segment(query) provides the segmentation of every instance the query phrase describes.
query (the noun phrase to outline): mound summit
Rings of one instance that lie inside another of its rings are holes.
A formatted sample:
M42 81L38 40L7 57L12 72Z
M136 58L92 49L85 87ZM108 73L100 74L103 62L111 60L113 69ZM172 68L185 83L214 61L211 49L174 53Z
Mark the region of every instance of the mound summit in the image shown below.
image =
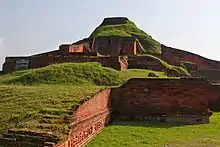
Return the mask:
M112 36L131 37L138 38L143 46L144 49L143 50L144 53L153 53L160 54L161 52L161 47L160 43L155 40L149 35L142 30L137 27L133 22L126 17L111 17L109 18L105 18L101 24L93 31L89 38L94 38L100 36Z

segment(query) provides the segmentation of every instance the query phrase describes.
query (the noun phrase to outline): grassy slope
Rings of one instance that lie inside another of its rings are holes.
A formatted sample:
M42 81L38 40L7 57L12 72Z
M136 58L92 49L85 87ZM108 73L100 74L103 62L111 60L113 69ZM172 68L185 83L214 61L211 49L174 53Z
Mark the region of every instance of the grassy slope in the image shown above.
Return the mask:
M135 146L142 147L162 147L169 144L170 147L220 147L220 113L214 113L214 116L212 116L210 124L198 125L173 126L169 124L158 123L140 122L128 122L126 125L122 122L117 124L111 125L105 128L102 133L97 136L89 143L88 147L103 147L101 146L110 147L137 147Z
M68 116L72 114L72 108L80 104L84 100L101 89L107 86L116 86L124 82L131 77L146 77L150 71L146 70L136 70L118 71L108 68L104 68L98 63L67 63L54 65L38 69L19 71L14 73L0 76L0 134L10 128L24 128L34 130L51 131L59 136L64 135L68 130L67 123L64 122L64 117ZM160 72L155 72L160 76L164 77L164 73Z
M94 30L90 36L90 38L93 38L99 36L119 36L130 37L132 36L138 38L140 41L145 50L143 51L146 53L161 53L161 48L160 43L155 40L150 36L142 30L137 27L133 22L129 21L128 20L126 24L108 25L101 25Z

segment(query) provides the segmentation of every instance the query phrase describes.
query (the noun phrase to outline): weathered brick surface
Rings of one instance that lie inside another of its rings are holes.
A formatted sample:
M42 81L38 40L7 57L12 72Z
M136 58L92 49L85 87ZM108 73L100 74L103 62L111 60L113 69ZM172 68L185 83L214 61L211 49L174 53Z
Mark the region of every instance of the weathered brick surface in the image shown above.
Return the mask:
M201 117L210 115L209 108L209 101L217 100L218 95L212 85L206 81L202 79L195 79L189 78L191 79L131 79L124 85L119 88L113 89L111 94L112 102L113 117L118 118L124 117L127 119L144 119L153 116L165 116L168 118L176 117L183 118L180 116L196 116ZM205 117L201 122L205 121Z
M110 37L106 36L105 36L95 37L92 49L95 52L97 52L102 55L119 56L131 56L136 55L136 54L141 52L142 47L137 39L130 37L111 36Z
M57 146L62 147L74 147L81 146L85 144L93 137L99 133L104 127L106 123L108 123L111 110L110 109L110 101L109 97L111 89L106 89L101 91L97 94L91 99L87 101L78 108L76 112L72 117L70 121L70 123L71 131L70 129L68 140L63 143Z

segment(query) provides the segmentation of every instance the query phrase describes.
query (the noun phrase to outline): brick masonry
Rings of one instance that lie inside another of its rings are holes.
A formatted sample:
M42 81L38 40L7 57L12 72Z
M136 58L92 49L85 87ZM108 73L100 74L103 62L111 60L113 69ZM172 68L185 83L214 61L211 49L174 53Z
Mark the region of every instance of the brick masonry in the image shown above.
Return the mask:
M113 119L140 120L161 120L169 122L173 122L174 121L184 123L208 123L208 119L211 114L209 110L209 102L213 102L217 99L219 95L216 91L214 87L204 79L196 78L183 78L179 79L131 79L125 84L119 88L113 89L111 98L113 115Z
M96 37L94 40L93 46L92 48L93 52L97 52L102 55L119 56L132 56L138 54L136 53L141 53L142 49L142 47L139 42L138 39L130 37L111 36L99 36L101 37Z
M63 143L57 146L60 147L71 147L82 146L88 142L89 140L100 132L108 122L110 118L110 114L111 110L110 109L110 105L109 100L110 102L109 95L111 90L110 89L106 89L101 91L97 94L91 99L79 107L74 116L72 116L70 123L71 130L70 131L68 139Z
M126 69L128 65L127 64L126 58L116 57L106 57L81 55L77 55L73 54L74 55L62 56L40 56L20 57L10 57L6 58L6 60L3 66L3 71L4 73L8 73L12 72L16 70L23 69L31 69L44 67L52 64L63 63L71 62L75 63L90 62L97 62L101 64L101 65L105 67L109 67L117 70ZM18 62L19 60L19 64Z

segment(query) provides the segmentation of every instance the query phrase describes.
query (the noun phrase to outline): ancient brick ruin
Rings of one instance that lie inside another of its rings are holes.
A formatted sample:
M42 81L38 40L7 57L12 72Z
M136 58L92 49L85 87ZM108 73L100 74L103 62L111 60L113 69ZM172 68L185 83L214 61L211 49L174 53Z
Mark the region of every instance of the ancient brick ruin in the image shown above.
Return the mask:
M3 72L8 73L16 70L25 69L30 69L43 67L48 65L57 63L74 62L78 63L83 62L99 62L104 66L113 68L119 70L127 69L128 64L125 56L133 56L141 52L143 48L138 40L134 38L130 37L122 37L116 36L108 37L102 36L104 37L98 37L92 40L90 39L85 39L77 42L73 44L64 44L59 46L59 50L52 51L34 55L30 56L20 57L6 57L5 62L3 66Z
M38 54L30 56L10 57L6 57L3 66L3 73L9 73L16 70L38 68L47 66L51 64L70 62L74 62L78 63L85 62L97 62L102 64L102 66L113 68L117 70L124 70L128 68L145 69L167 72L167 68L163 65L157 60L148 56L138 56L143 53L143 48L141 44L138 39L132 37L106 36L101 36L93 39L86 38L82 40L76 42L72 44L64 44L59 46L59 50L52 51ZM192 76L197 77L204 77L208 79L214 83L219 83L220 81L219 73L220 69L220 62L208 59L192 53L181 50L168 47L161 45L162 50L162 54L157 54L153 55L162 59L172 65L183 66L184 61L185 62L184 66ZM187 65L186 62L192 63Z
M109 36L111 37L105 36L101 36L103 37L96 37L92 48L93 48L92 51L97 52L100 54L104 55L117 56L133 56L141 53L143 48L141 44L138 40L138 39L131 37Z
M10 130L3 134L3 138L0 138L0 146L8 146L15 147L27 145L34 146L47 146L70 147L83 146L101 131L110 120L140 120L157 121L171 123L196 124L209 123L209 117L213 114L209 109L220 111L220 86L217 84L214 85L202 78L188 78L160 79L155 78L151 79L131 79L126 83L120 87L116 88L102 90L80 106L72 115L69 121L70 130L68 136L65 141L59 142L55 136L51 134L46 134L42 132L36 132L21 130ZM64 44L60 45L58 50L28 56L14 57L6 57L3 67L3 73L9 73L17 70L28 69L33 69L47 66L53 64L71 62L79 63L84 62L99 62L102 66L112 68L118 70L124 70L129 68L148 69L156 71L160 71L167 72L168 69L162 65L160 61L148 56L140 56L143 52L143 47L138 39L134 37L108 36L99 36L94 38L86 38L78 41L72 44ZM161 45L162 53L154 55L172 65L183 66L195 77L206 77L213 83L220 83L220 62L208 59L192 53L177 49ZM124 24L129 19L117 17L105 19L101 25L107 25ZM152 77L156 76L151 74Z
M113 68L117 70L124 70L128 68L134 68L149 69L158 71L162 71L166 72L166 69L157 61L149 57L143 57L137 56L144 53L149 48L143 48L143 47L137 36L133 35L128 37L129 36L107 36L103 35L101 36L91 36L83 39L71 44L64 44L60 45L58 50L37 54L29 56L19 57L6 57L3 66L3 73L8 73L12 72L16 70L38 68L46 66L51 64L69 62L98 62L102 64L102 66L109 67ZM208 79L215 84L220 82L219 70L220 72L220 62L212 60L206 58L189 52L161 45L161 54L153 54L163 60L172 65L182 66L183 62L189 62L193 64L184 65L187 69L190 74L195 77L204 77ZM110 18L105 18L100 26L111 25L122 25L127 23L129 19L125 17L114 17ZM99 29L97 27L95 30Z
M212 82L215 83L219 83L220 79L219 73L220 67L220 63L219 61L211 60L193 53L178 49L165 46L166 45L161 45L162 53L163 54L157 56L159 57L166 61L170 64L175 65L181 65L181 62L184 61L190 62L195 64L196 66L189 68L190 71L189 72L194 76L200 77L204 77L208 79Z
M0 139L0 146L6 146L15 147L27 145L39 146L76 147L85 145L87 143L102 130L109 121L120 120L140 120L157 121L170 123L193 124L209 123L209 117L213 114L209 109L209 103L219 98L220 94L213 85L201 78L189 78L167 79L141 79L131 79L119 88L106 89L102 90L96 94L90 99L84 102L69 119L69 123L70 129L69 134L65 141L61 142L58 142L57 138L51 134L47 134L28 131L19 131L9 130L7 133L3 134L3 138Z
M203 123L208 123L210 115L209 106L209 102L217 99L219 95L216 91L214 87L205 80L198 78L183 78L179 79L131 79L125 84L119 88L113 89L111 98L113 115L114 119L131 120L153 120L165 122L171 122L192 124Z

